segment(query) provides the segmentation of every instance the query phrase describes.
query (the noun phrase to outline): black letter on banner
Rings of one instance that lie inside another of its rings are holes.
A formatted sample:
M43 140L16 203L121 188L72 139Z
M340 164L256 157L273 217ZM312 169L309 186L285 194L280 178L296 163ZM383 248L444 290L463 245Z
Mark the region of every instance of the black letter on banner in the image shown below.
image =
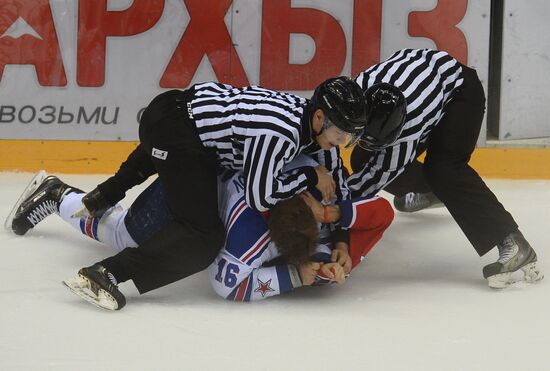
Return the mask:
M33 121L36 116L36 109L32 106L30 105L26 105L20 109L18 116L19 121L22 123L27 124ZM26 109L31 109L31 117L29 120L25 121L23 118L23 111Z
M116 107L114 116L112 121L108 122L105 120L105 116L107 108L108 107L103 107L101 121L102 119L103 124L107 125L112 124L116 125L118 117L119 109L119 107Z
M147 108L143 107L145 108L141 108L138 112L137 115L137 119L138 125L140 124L142 115L144 111Z
M48 117L52 118L48 121L45 120L41 118L38 119L39 122L43 124L50 124L54 122L56 117L55 116L56 109L54 106L48 105L50 106L45 106L40 109L40 111L42 114L43 112L46 117L50 116ZM50 109L52 111L50 112L45 112L46 109Z
M86 113L85 107L80 106L78 114L77 123L79 124L81 123L81 119L87 124L91 123L95 116L95 124L98 124L100 115L100 107L96 107L92 114L88 117Z
M14 121L15 120L15 116L14 114L16 110L17 109L13 106L0 106L0 123L10 123ZM3 117L8 116L7 120ZM8 109L10 110L8 112L7 108Z
M61 124L70 124L74 119L74 114L69 112L64 112L64 106L62 106L61 105L58 119L58 123ZM66 115L68 115L70 118L66 120L65 120L62 118Z

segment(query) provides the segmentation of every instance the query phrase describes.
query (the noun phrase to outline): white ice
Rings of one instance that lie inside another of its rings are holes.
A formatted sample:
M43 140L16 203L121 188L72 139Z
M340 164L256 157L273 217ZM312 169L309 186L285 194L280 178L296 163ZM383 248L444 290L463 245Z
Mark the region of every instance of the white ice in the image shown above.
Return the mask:
M130 281L120 286L127 299L127 306L119 312L103 311L85 302L61 286L61 281L74 275L77 270L112 254L110 249L77 233L56 216L50 217L23 238L1 230L0 238L0 370L332 370L444 370L550 370L550 277L536 285L499 291L489 289L481 273L482 266L497 259L495 250L480 259L445 209L434 209L410 215L396 213L395 221L382 240L343 286L299 289L292 293L258 303L232 303L218 298L211 288L204 272L140 297ZM549 237L550 233L550 181L517 181L489 180L488 184L515 218L524 234L538 253L540 268L550 275ZM0 173L0 217L5 217L32 174ZM106 177L65 175L63 180L88 191Z

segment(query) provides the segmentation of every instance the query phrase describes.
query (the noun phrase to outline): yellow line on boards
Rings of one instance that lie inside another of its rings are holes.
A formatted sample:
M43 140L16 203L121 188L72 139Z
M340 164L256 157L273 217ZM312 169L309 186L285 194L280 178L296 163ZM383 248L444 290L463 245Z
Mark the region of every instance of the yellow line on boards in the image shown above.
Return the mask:
M46 141L34 140L0 140L0 171L14 171L35 172L43 168L49 172L79 174L110 174L115 172L137 145L137 142L69 141L62 141L50 140Z
M550 179L550 148L492 148L477 148L474 152L470 161L470 165L483 177L492 178L517 179ZM342 156L345 166L350 170L349 157L352 150L342 150ZM423 155L419 159L423 161Z
M40 169L44 169L50 172L80 174L111 174L115 172L133 149L137 146L137 142L78 141L32 140L0 140L0 171L15 171L34 172ZM550 148L492 148L478 148L474 153L470 162L472 166L482 176L492 178L523 179L550 179ZM342 152L345 165L349 168L349 149Z

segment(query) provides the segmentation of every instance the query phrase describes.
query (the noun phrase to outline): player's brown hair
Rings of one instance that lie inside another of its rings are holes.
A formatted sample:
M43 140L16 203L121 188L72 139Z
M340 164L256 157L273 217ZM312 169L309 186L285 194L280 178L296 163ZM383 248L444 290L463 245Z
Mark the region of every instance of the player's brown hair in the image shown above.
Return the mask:
M275 243L281 255L288 263L297 264L308 261L318 243L319 237L319 228L311 210L299 196L294 196L293 198L278 202L270 211L268 219L268 224L272 241Z

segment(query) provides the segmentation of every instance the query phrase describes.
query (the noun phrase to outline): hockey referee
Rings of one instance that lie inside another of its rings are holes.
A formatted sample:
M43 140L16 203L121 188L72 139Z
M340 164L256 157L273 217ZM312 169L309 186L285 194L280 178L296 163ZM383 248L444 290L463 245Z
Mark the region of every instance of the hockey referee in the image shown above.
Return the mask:
M337 146L353 144L360 136L364 128L366 115L362 89L351 79L346 77L328 79L316 89L311 100L254 86L239 88L213 82L198 84L184 91L176 90L167 91L154 98L142 115L139 130L140 144L121 166L118 172L84 197L83 203L91 216L101 215L102 211L115 204L125 196L125 192L154 174L158 174L169 209L175 219L145 243L136 248L127 248L117 254L79 271L81 286L71 288L78 294L100 306L106 295L114 304L114 309L121 309L125 304L125 297L117 288L117 283L132 280L141 294L171 283L205 269L215 258L224 242L224 227L218 215L217 194L217 174L219 167L244 171L245 199L250 207L261 212L309 187L316 187L327 201L335 194L337 185L324 167L304 167L287 174L282 172L282 167L299 154L327 150L338 151Z
M368 197L373 195L383 188L395 194L394 204L397 209L403 211L416 211L442 201L480 256L484 255L496 245L499 251L498 261L484 267L483 274L492 288L504 288L519 278L511 276L518 270L520 280L534 282L544 278L536 267L537 257L535 252L523 236L512 216L504 208L480 177L468 164L478 138L485 110L485 97L482 85L475 70L463 65L443 51L406 49L397 52L388 59L363 71L356 79L365 92L367 108L367 123L364 135L352 152L352 167L354 172L348 182L352 195ZM415 158L425 150L426 156L423 166Z

